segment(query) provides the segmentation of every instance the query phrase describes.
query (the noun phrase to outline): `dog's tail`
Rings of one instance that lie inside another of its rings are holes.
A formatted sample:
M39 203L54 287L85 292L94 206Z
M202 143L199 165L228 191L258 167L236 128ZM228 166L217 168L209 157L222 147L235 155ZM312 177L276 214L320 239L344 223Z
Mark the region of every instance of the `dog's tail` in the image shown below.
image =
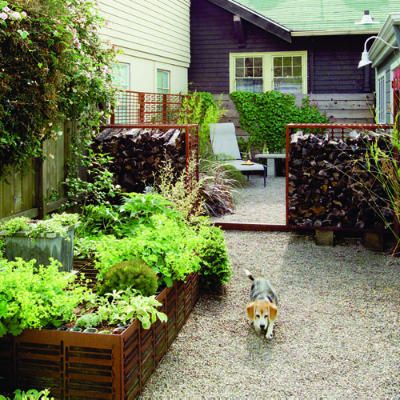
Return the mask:
M253 281L254 281L254 278L250 271L246 269L244 269L244 272L249 279Z

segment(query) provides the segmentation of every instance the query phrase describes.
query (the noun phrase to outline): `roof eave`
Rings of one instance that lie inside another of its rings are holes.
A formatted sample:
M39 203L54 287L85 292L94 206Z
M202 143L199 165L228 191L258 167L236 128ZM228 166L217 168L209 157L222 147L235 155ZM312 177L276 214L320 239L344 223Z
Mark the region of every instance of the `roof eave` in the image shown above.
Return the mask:
M393 46L400 46L396 39L396 33L394 30L394 26L400 27L400 13L393 13L388 16L381 30L379 31L378 36L385 40ZM371 47L369 51L369 56L372 62L372 67L376 67L392 53L394 49L388 46L383 42L379 40L375 40Z
M295 37L319 36L331 36L352 35L370 35L377 34L378 30L374 30L370 29L371 30L358 31L350 30L346 30L324 31L292 31L292 36Z
M234 14L239 15L242 19L247 21L260 28L280 38L289 43L293 42L292 41L292 37L290 29L264 16L253 10L242 5L234 0L207 0L210 2Z

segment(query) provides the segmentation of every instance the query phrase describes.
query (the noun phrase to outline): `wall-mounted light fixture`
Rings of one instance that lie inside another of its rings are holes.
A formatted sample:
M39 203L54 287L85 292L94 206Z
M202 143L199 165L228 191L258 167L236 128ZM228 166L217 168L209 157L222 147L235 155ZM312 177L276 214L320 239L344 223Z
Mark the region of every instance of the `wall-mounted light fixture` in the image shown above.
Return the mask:
M394 49L399 49L399 47L395 46L392 45L380 37L378 36L372 36L368 38L367 38L364 45L364 51L363 51L361 56L361 60L359 61L358 68L361 68L366 66L372 63L372 62L369 58L369 54L367 50L367 44L371 39L379 40L383 42L388 46Z
M370 14L369 10L365 10L363 15L360 21L356 22L355 23L355 24L360 25L364 25L377 24L378 22L379 21L375 21Z

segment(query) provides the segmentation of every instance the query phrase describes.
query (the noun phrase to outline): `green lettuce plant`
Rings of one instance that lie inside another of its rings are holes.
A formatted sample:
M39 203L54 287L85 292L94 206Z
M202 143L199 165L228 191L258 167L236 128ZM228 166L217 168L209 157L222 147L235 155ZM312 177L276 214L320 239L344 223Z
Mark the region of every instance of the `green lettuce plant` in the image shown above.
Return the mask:
M47 389L39 391L35 389L30 389L26 391L23 391L19 389L18 389L14 392L14 396L12 398L1 395L0 396L0 400L54 400L54 398L53 397L49 397L51 392Z
M74 274L59 272L59 262L53 260L49 266L35 266L35 260L27 261L20 259L11 262L0 258L0 337L7 334L18 335L25 329L51 327L58 327L65 323L75 319L74 310L85 298L87 291L85 286L78 282Z

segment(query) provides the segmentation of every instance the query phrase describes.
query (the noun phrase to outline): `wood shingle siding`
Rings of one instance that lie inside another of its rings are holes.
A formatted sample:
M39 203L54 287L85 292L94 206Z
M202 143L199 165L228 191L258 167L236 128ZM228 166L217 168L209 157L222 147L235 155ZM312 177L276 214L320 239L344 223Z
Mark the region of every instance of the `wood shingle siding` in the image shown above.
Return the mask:
M183 67L188 67L190 62L190 21L189 12L190 4L189 0L148 0L144 1L138 0L98 0L99 9L107 24L102 31L103 38L120 48L126 55L166 63Z
M347 36L295 37L291 44L243 20L245 39L245 47L241 46L234 34L233 21L233 14L205 0L192 0L191 13L191 56L192 62L189 71L189 81L193 90L209 91L213 93L229 93L229 53L236 52L268 52L306 50L308 54L308 92L313 93L356 93L371 92L373 85L373 77L369 76L366 68L358 70L357 66L366 36L362 35Z

